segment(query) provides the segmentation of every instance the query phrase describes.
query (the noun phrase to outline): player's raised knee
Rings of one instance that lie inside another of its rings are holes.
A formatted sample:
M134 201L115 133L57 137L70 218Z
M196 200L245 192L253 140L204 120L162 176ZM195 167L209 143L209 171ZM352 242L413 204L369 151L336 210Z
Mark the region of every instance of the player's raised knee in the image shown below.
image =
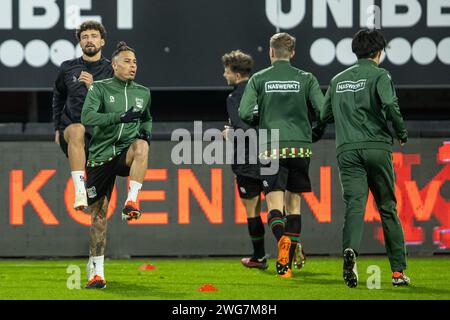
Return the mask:
M66 128L66 139L70 140L71 141L84 141L85 129L85 128L82 124L78 123L77 124L73 124Z
M79 123L73 123L75 124L71 124L67 129L74 132L75 133L85 133L85 128L83 124Z
M134 149L135 157L146 157L148 156L149 148L147 141L141 140L140 139L134 142Z

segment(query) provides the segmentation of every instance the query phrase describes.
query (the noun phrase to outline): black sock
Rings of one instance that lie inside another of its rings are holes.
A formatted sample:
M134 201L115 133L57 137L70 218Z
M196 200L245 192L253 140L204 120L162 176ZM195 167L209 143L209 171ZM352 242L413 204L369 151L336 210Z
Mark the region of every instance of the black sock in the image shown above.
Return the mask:
M268 222L269 226L277 241L277 243L284 234L285 230L285 224L283 218L282 212L278 210L275 209L270 211L268 217Z
M287 236L291 239L291 244L289 256L289 266L291 267L297 244L299 241L300 234L301 230L301 215L287 215L286 231L285 234Z
M264 225L260 216L256 217L247 219L248 223L248 229L249 233L253 246L254 251L253 256L255 258L261 259L265 256L264 239L265 230L264 229Z

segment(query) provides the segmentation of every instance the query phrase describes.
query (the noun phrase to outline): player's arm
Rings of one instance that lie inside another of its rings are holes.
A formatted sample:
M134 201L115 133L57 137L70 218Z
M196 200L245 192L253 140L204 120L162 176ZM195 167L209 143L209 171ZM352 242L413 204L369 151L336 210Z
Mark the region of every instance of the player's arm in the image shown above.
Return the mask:
M334 122L334 118L332 110L332 85L330 85L326 93L325 97L323 101L323 105L320 112L320 116L319 120L317 124L313 129L313 134L312 138L313 142L315 142L321 139L325 131L326 127L328 123L332 123Z
M322 108L324 104L324 96L321 89L317 79L314 75L311 74L310 84L309 89L308 96L308 100L310 101L315 113L316 117L316 119L319 119Z
M250 125L254 125L258 121L257 117L258 113L258 102L257 100L258 96L254 76L249 81L244 92L242 99L240 103L239 110L238 109L239 116L244 122Z
M81 115L81 121L83 125L90 126L106 126L118 124L121 122L121 113L103 113L99 111L103 103L102 94L101 90L98 85L94 83L89 89L83 107Z
M64 71L61 66L57 78L54 84L53 92L52 107L53 115L53 119L55 131L59 130L61 123L61 117L67 97L67 89L64 80Z
M377 86L377 93L379 97L384 111L386 115L387 120L391 121L397 137L402 144L406 143L408 138L408 134L404 122L403 118L401 114L397 96L395 90L390 74L386 72L378 79Z
M144 110L141 117L142 122L140 126L139 134L139 138L146 141L150 144L151 137L152 133L152 118L150 110L151 104L151 95L149 91L149 96L146 108Z
M235 127L243 129L244 131L251 128L248 124L243 121L239 116L239 111L238 113L239 106L239 102L236 98L231 95L227 98L227 110L230 120L231 124Z

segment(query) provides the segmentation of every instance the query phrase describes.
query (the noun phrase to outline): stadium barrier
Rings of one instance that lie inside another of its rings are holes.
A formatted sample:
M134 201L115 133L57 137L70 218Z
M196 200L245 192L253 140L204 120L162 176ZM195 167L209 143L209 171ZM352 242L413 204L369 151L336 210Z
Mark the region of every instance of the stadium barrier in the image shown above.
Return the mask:
M179 142L167 140L172 129L181 127L192 129L193 124L155 124L154 141L150 147L149 166L139 200L143 215L140 220L128 223L121 221L120 212L126 197L127 179L118 177L109 210L107 255L115 257L142 256L192 256L243 255L251 252L251 244L247 232L245 211L240 202L230 166L226 164L213 164L173 165L171 158L172 149ZM0 188L0 257L73 256L87 256L90 215L72 210L74 192L67 159L52 141L37 142L30 138L32 130L27 131L27 124L23 133L13 132L17 141L7 141L7 134L0 134ZM394 163L397 180L396 188L399 215L404 228L408 251L412 254L450 253L450 142L449 125L444 122L421 126L416 123L408 123L408 128L417 127L409 133L412 137L406 147L394 147ZM324 139L313 146L313 160L310 170L313 192L304 194L302 203L303 225L301 239L308 254L338 254L341 250L342 227L344 210L336 160L334 140ZM383 239L380 220L373 198L369 196L365 214L365 229L361 253L371 254L384 253ZM266 247L269 254L275 255L275 240L266 227ZM35 140L48 140L52 135L36 130ZM220 128L224 123L204 124L204 128ZM262 205L262 217L267 218L266 205ZM331 137L333 133L329 131L326 136Z

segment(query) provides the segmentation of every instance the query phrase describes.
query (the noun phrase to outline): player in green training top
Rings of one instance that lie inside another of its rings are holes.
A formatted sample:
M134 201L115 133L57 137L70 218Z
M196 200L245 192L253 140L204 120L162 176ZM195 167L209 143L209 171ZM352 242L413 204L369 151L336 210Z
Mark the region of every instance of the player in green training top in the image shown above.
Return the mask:
M116 176L130 176L130 187L127 199L122 212L122 218L127 220L138 219L141 213L136 202L139 190L141 189L147 168L149 147L152 127L152 118L150 114L150 108L151 98L149 89L134 82L137 69L135 51L124 43L120 42L112 58L112 64L114 71L114 78L94 82L90 88L82 110L81 120L84 125L94 126L87 165L87 189L88 201L92 216L92 224L90 234L90 256L88 264L88 274L89 282L86 288L104 288L106 284L103 267L104 256L106 241L107 211Z
M321 136L327 123L335 122L336 132L337 159L343 191L343 196L346 207L343 234L343 250L344 258L343 275L345 283L350 287L357 287L358 277L356 266L356 257L359 251L363 228L365 208L370 188L380 212L386 248L392 271L392 281L394 285L409 285L410 279L402 273L406 268L406 254L403 230L396 210L395 177L392 160L392 145L394 140L386 122L391 121L396 135L401 145L407 143L407 131L403 121L391 76L387 71L379 67L381 54L387 44L385 38L379 30L366 30L358 31L353 39L352 48L359 60L356 64L333 78L326 94L325 103L321 114L319 126L314 129L315 139Z
M272 66L253 75L247 85L240 104L239 113L240 117L249 124L256 123L261 131L279 129L279 136L278 147L273 147L272 142L265 144L260 140L260 158L265 160L269 159L273 162L278 161L278 171L274 174L262 176L264 190L269 211L268 222L273 233L278 242L278 255L276 265L278 274L284 277L291 277L292 273L291 267L301 230L301 193L311 191L311 185L309 177L309 169L312 140L312 130L308 115L308 105L310 101L318 117L324 98L317 80L311 73L300 70L292 66L290 60L295 56L295 38L287 33L277 33L270 40L270 57ZM283 208L286 212L286 223L283 217Z

